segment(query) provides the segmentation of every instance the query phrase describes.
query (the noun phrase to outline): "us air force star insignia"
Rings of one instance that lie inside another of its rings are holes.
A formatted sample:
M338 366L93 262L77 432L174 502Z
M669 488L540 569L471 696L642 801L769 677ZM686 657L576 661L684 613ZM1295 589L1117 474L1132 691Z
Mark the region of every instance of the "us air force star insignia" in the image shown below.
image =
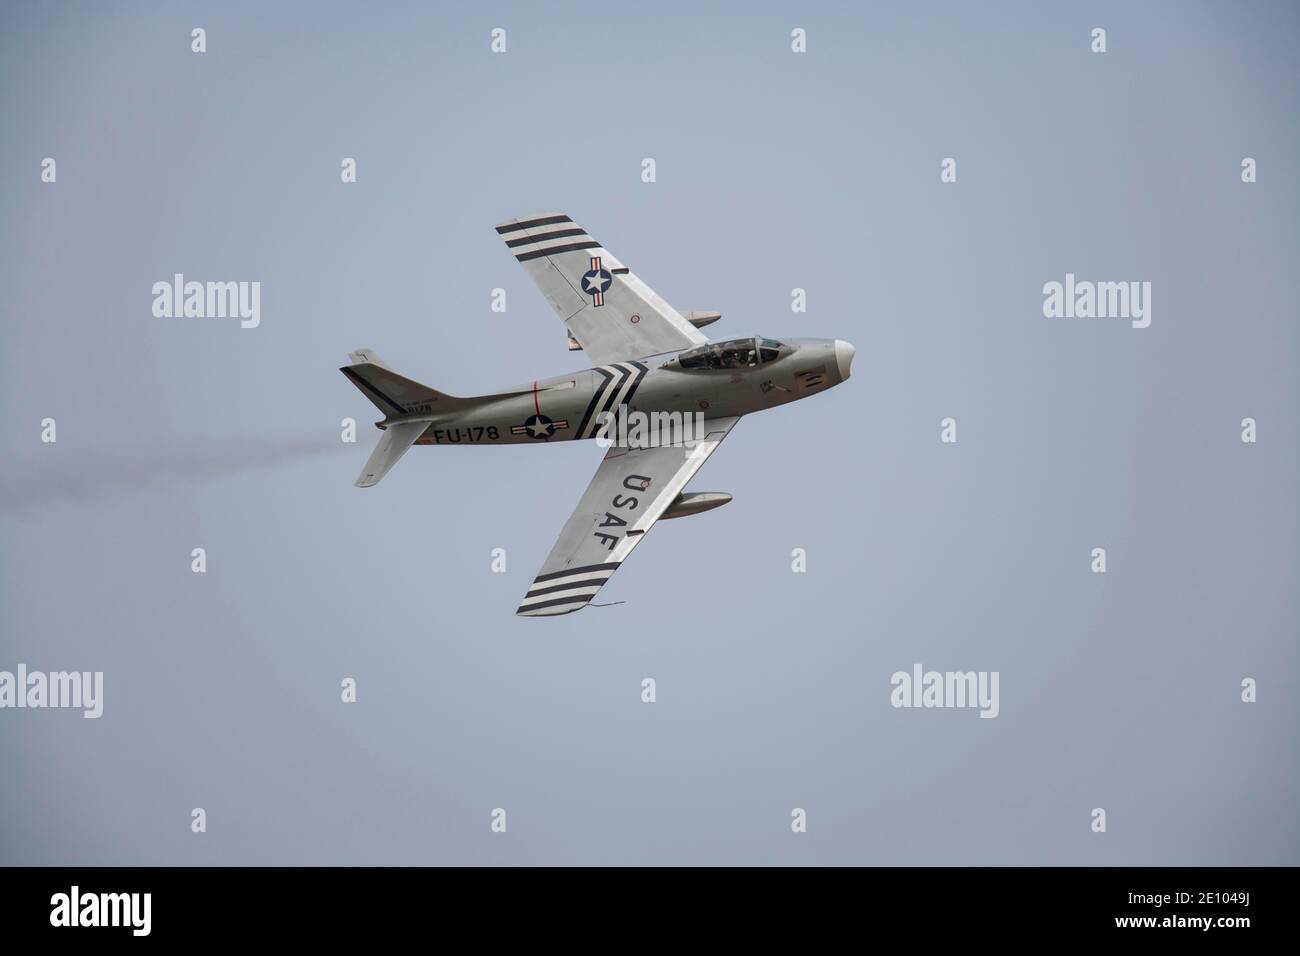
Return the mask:
M548 438L554 434L555 430L554 426L550 419L540 416L532 416L525 422L525 426L528 430L531 437L538 438Z
M523 425L512 426L512 434L526 434L533 439L548 439L554 435L558 429L566 428L568 424L567 420L554 421L543 415L538 414L528 418Z
M595 295L601 294L607 289L612 277L607 271L602 270L598 272L592 271L584 274L583 279L584 292L588 294Z
M584 293L592 296L594 306L603 306L603 295L612 282L612 274L601 267L601 257L591 257L591 269L582 276L581 285Z

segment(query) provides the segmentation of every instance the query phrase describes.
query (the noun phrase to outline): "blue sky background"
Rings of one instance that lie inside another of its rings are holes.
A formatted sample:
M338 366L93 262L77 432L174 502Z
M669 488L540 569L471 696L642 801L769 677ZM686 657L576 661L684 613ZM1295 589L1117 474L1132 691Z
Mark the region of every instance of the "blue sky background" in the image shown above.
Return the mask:
M3 309L0 523L0 668L104 670L106 713L0 711L0 863L1297 864L1296 598L1297 9L1287 3L945 4L23 4L0 12L0 305ZM374 440L373 409L336 370L352 347L371 346L401 373L457 395L582 368L553 314L491 228L504 219L554 208L570 214L677 308L723 311L711 334L842 337L857 345L853 379L825 395L744 420L691 485L736 496L727 508L658 528L601 595L625 603L552 620L518 620L512 613L597 464L595 445L416 450L375 490L352 487ZM1000 671L1001 715L892 709L889 677L912 666ZM150 286L178 271L195 280L261 280L262 325L152 317ZM1152 325L1043 318L1041 285L1065 277L1153 282ZM363 423L358 445L337 442L343 416ZM939 443L940 419L958 420L958 444ZM358 159L359 182L339 183L342 157ZM489 53L491 28L507 29L508 54ZM1088 52L1094 26L1107 28L1109 53ZM1244 416L1260 422L1257 445L1238 440ZM191 548L207 548L209 572L190 573ZM190 808L207 809L208 833L190 833ZM791 808L808 810L808 833L790 833ZM1256 705L1238 699L1245 676L1260 681ZM358 703L339 703L344 676L358 680ZM790 53L791 28L807 29L808 53ZM641 678L657 679L658 703L640 703ZM1088 572L1096 546L1108 548L1108 573ZM190 53L192 27L207 29L208 53ZM58 419L58 443L38 441L45 416ZM1258 160L1259 182L1240 182L1242 157ZM488 830L493 807L509 812L506 835ZM57 184L39 182L44 156L58 160ZM1108 833L1090 832L1091 808L1107 809ZM959 182L940 184L939 161L952 156ZM489 311L492 288L507 289L507 313ZM807 549L808 573L790 573L794 547ZM790 312L792 288L807 289L808 312ZM656 159L658 182L641 183L642 158ZM496 547L507 549L507 574L489 572Z

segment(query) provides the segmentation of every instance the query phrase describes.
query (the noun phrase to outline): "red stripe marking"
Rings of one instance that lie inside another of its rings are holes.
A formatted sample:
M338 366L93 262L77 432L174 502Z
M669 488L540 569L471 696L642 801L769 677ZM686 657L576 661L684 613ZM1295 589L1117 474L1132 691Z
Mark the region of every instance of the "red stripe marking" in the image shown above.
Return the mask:
M536 380L534 383L534 390L535 410L536 414L540 416L540 408L538 398L538 383Z

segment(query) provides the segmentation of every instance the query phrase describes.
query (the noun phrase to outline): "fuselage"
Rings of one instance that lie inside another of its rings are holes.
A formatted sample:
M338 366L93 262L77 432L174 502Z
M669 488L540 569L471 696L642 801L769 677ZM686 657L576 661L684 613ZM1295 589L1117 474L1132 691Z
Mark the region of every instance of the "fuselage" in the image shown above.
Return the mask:
M443 445L521 444L599 438L603 424L613 425L618 415L663 413L710 418L739 416L790 402L830 389L848 378L854 347L840 340L810 339L776 340L754 337L725 341L548 378L501 393L462 400L452 407L385 419L380 428L402 421L427 421L427 428L416 443Z

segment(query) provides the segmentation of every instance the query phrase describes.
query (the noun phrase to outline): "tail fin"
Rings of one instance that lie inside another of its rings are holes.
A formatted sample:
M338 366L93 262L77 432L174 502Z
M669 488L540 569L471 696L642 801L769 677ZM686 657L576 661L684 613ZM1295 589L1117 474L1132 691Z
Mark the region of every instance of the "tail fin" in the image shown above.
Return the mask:
M349 354L353 364L339 369L387 418L417 414L434 414L463 404L464 400L440 392L395 373L370 350L360 349Z
M370 350L360 349L349 354L353 364L340 369L385 416L385 420L412 415L431 414L461 406L465 400L444 394L395 373ZM427 420L393 422L387 425L379 442L356 481L358 487L370 487L378 483L427 428Z

